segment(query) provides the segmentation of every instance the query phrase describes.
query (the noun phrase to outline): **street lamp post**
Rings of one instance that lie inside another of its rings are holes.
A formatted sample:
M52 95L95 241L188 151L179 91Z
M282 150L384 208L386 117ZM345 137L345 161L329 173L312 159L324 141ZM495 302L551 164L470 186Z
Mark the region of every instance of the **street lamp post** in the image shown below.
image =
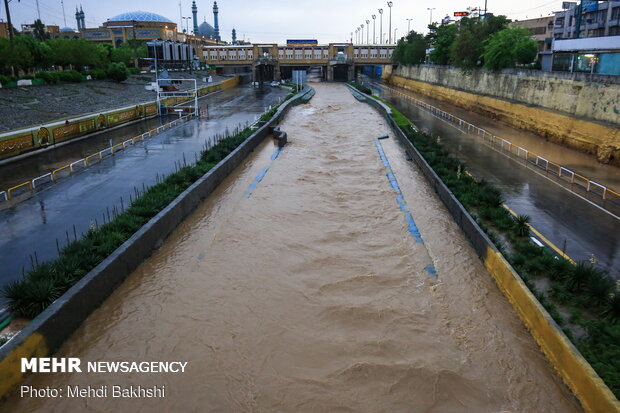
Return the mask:
M389 31L388 29L389 37L389 42L387 43L391 44L391 9L393 5L393 3L392 1L388 1L387 3L389 10Z
M371 16L373 20L373 44L376 44L375 27L376 19L376 15L372 14L374 15Z
M380 40L379 44L382 44L383 40L382 23L382 18L383 10L381 7L378 11L380 15Z
M370 29L369 31L370 25L369 27L370 20L366 20L367 36L367 44L370 44L369 39L369 35Z
M192 18L190 17L182 17L183 21L184 19L186 23L186 29L185 33L188 34L189 34L189 20Z
M361 24L361 33L360 44L364 43L363 42L363 38L364 24Z
M408 27L407 34L411 33L410 32L410 22L414 19L409 18L405 19L408 21Z
M433 24L432 23L432 18L433 10L435 10L435 8L428 8L426 9L430 11L430 18L429 25Z

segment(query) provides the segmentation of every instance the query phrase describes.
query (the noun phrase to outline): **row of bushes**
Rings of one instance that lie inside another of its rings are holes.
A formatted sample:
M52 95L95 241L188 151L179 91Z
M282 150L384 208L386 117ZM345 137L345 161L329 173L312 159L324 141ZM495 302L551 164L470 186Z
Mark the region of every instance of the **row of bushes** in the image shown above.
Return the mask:
M65 82L78 83L83 81L89 74L93 80L113 80L119 82L126 80L130 74L137 74L141 71L136 68L127 68L124 63L110 63L108 67L81 72L74 70L69 70L49 72L39 72L34 75L26 75L19 78L14 76L0 75L0 83L4 86L14 86L18 80L27 79L41 79L47 84L56 84L60 82Z
M588 262L580 262L575 265L532 243L529 238L528 216L513 217L503 206L503 200L501 192L484 180L476 180L465 172L465 166L450 154L437 139L412 127L411 122L390 103L384 101L392 110L393 119L446 185L476 220L521 277L525 283L616 395L620 398L620 282L614 283L605 272ZM550 288L544 292L538 291L534 283L535 279L544 279L550 282ZM572 335L575 328L586 333L585 337L577 339ZM571 313L568 321L560 312L559 307Z
M24 278L7 285L2 289L2 295L7 298L10 311L16 316L34 318L79 280L109 255L155 215L169 204L181 193L223 159L252 134L253 130L249 127L242 130L234 131L232 135L218 137L214 146L202 152L200 157L194 165L184 166L138 196L125 211L114 211L111 221L96 228L92 228L80 239L70 243L61 250L57 259L42 264L25 274ZM269 112L271 119L277 106Z

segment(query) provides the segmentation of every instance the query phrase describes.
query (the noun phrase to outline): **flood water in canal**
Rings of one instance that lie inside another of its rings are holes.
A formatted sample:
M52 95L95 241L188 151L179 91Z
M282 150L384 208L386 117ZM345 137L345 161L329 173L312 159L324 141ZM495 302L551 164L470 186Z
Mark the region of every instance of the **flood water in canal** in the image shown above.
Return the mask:
M344 85L316 84L317 95L307 104L292 108L280 127L288 133L289 143L274 160L275 145L268 139L169 237L163 246L137 269L61 348L58 357L78 357L86 361L189 361L185 374L60 373L31 375L23 384L37 387L166 385L166 397L157 399L68 398L30 399L13 395L0 409L27 412L123 411L430 412L580 412L578 405L551 367L424 178L407 159L393 137L379 141L424 243L412 237L379 154L376 137L391 133L385 121L370 107L355 100ZM426 272L427 259L432 260L437 276Z

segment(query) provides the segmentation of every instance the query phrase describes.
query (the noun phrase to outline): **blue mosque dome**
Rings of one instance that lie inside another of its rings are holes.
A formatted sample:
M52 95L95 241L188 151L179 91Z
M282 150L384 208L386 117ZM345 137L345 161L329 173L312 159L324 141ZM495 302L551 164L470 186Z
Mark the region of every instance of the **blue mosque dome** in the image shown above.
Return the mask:
M75 30L73 28L69 27L64 27L58 30L61 32L74 32Z
M120 14L116 16L109 18L108 21L135 21L152 22L173 23L172 21L160 15L154 13L141 11L134 11Z
M198 33L194 33L196 35L208 38L213 38L214 36L214 29L210 24L206 22L206 18L203 23L199 25L198 29Z

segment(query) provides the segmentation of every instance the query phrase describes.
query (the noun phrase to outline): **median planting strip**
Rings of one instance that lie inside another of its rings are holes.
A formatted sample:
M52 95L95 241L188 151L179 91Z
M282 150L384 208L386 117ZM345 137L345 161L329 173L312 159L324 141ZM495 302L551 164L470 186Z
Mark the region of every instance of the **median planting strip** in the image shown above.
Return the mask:
M568 385L589 411L620 411L620 404L614 396L620 396L620 282L615 283L602 271L589 262L573 263L531 242L527 215L514 217L503 206L502 193L484 180L477 180L467 173L463 164L452 156L435 138L416 129L407 118L386 101L382 102L391 108L391 113L382 108L380 100L370 96L367 102L388 114L390 123L402 133L401 140L409 153L421 158L413 157L452 215L468 237L505 294ZM486 236L476 234L476 227L484 231ZM607 387L602 384L596 373L603 379Z

